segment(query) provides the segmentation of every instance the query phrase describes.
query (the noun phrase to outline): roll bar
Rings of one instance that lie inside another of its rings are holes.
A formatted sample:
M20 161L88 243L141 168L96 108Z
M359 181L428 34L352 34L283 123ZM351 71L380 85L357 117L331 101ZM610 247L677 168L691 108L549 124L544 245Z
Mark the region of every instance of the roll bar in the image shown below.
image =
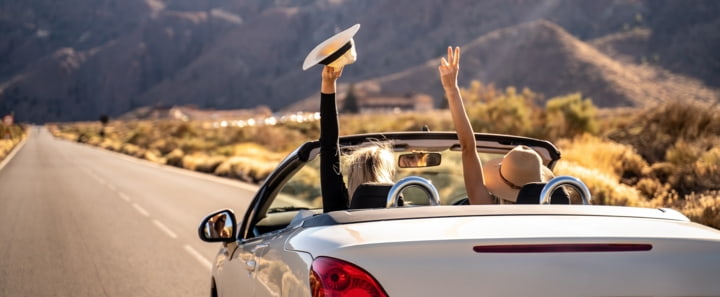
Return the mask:
M588 188L580 179L570 176L558 176L547 182L547 184L543 188L540 194L539 203L542 204L550 204L551 198L552 193L558 188L562 186L570 186L576 189L579 193L581 197L583 205L587 205L590 204L591 196L590 192Z
M389 191L387 198L386 208L397 207L398 198L404 189L410 187L415 186L421 188L427 195L431 206L432 205L439 205L440 201L439 194L436 188L430 180L421 177L415 176L408 176L397 181Z

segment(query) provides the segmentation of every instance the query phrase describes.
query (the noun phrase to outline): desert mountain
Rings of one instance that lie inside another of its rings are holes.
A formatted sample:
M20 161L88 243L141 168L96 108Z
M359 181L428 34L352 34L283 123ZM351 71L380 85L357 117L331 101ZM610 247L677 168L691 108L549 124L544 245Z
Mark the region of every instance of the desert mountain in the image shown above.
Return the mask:
M717 90L706 87L697 80L674 74L655 66L627 63L615 60L588 44L576 38L557 25L545 20L540 20L493 31L463 45L460 85L467 86L472 79L502 87L511 86L526 87L539 92L546 98L577 92L593 99L594 103L601 107L641 106L667 100L692 100L711 101L720 98ZM396 73L378 78L356 83L356 88L378 93L402 94L408 92L427 93L438 99L442 99L442 89L439 83L437 71L438 59L432 59L421 65ZM289 109L309 108L317 111L318 105L308 103L294 106ZM311 103L314 98L307 98Z
M0 8L0 93L0 114L13 112L20 121L57 121L96 120L101 113L115 116L143 106L193 105L200 108L221 109L255 108L261 104L277 111L316 94L320 67L303 72L300 66L307 52L323 39L357 22L363 25L355 39L360 59L343 77L343 82L374 85L384 92L399 94L422 92L434 95L439 102L435 61L449 44L464 46L462 80L478 79L501 86L525 86L548 97L578 90L601 106L635 105L667 98L715 98L713 89L720 85L719 37L713 33L720 29L720 2L710 0L693 2L650 0L585 1L563 0L532 1L476 0L439 1L429 0L397 0L393 1L297 0L277 1L255 0L129 0L125 1L71 0L60 3L45 0L7 1ZM632 49L622 45L629 37L620 35L636 30L645 30Z

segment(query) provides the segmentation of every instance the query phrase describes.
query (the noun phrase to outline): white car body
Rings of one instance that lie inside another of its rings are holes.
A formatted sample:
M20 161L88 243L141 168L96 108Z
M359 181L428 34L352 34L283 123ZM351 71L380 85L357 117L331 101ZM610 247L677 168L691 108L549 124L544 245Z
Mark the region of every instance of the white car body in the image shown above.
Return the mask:
M274 202L263 202L265 197L279 196L272 186L262 188L246 214L243 224L236 224L233 212L226 210L211 214L200 224L200 237L206 241L225 241L216 259L212 275L212 293L218 296L372 296L376 293L359 292L374 280L380 295L391 296L720 296L720 231L692 222L675 210L589 205L431 205L333 211L324 213L320 210L292 210L260 214ZM340 273L340 281L334 273L315 273L327 259L350 264L371 281L357 280ZM207 220L219 214L231 217L226 226L234 230L232 238L208 238ZM313 281L319 279L346 288L344 294L332 295L326 286L313 291ZM285 183L288 178L273 179L272 175L265 184ZM257 231L279 221L286 221L280 227Z

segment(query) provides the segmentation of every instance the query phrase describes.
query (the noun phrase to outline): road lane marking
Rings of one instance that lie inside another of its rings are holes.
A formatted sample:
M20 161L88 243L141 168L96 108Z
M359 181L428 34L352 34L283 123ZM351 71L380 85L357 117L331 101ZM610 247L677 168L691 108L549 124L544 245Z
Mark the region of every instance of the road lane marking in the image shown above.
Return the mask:
M116 186L106 181L94 173L92 170L85 168L84 170L94 179L98 181L99 183L104 185L109 189L112 191L117 192L119 192ZM129 201L129 197L128 199L124 199L127 201Z
M137 203L133 203L132 206L141 214L147 217L149 217L149 212L147 211L139 205Z
M184 245L184 249L192 256L202 265L208 269L210 272L212 269L212 263L193 248L189 245L185 244L187 245Z
M120 192L118 191L117 193L120 198L127 202L130 202L130 197L125 194L126 193Z
M85 170L87 173L89 175L94 179L101 184L107 184L104 180L97 175L91 170L89 169L85 169Z
M91 173L91 177L93 177L96 181L102 185L107 185L107 182L101 178L96 175L92 174Z
M233 186L254 192L258 187L257 185L247 184L241 182L220 177L173 167L168 165L163 165L152 163L146 160L139 159L121 154L117 153L115 155L141 164L154 167L159 168L189 176L198 177L207 180ZM212 262L201 254L190 245L186 244L182 247L189 255L196 259L201 266L205 267L208 271L212 271ZM109 188L117 193L120 198L129 203L131 202L131 198L126 194L116 189L116 187L100 177L88 168L84 168L87 173L99 183L105 185ZM178 239L178 236L164 224L156 219L152 219L154 225L173 239ZM143 216L150 217L150 213L137 203L131 203L132 207ZM114 152L94 147L86 146L101 151L113 153Z
M178 236L160 221L154 219L153 222L156 226L157 227L166 234L173 239L177 239Z

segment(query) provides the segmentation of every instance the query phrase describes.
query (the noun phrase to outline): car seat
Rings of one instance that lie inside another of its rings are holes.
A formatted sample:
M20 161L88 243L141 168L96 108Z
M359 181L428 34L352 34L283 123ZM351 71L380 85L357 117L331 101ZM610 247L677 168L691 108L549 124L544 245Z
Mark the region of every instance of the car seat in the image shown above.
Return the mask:
M388 183L363 183L355 191L350 202L350 209L384 208L386 207L387 201L387 195L394 184ZM403 204L402 200L398 201L398 206L402 206Z
M519 191L517 199L516 204L539 204L540 198L540 194L542 190L546 184L545 182L534 182L525 184ZM570 204L569 195L565 189L561 188L561 189L554 191L551 196L550 204Z

